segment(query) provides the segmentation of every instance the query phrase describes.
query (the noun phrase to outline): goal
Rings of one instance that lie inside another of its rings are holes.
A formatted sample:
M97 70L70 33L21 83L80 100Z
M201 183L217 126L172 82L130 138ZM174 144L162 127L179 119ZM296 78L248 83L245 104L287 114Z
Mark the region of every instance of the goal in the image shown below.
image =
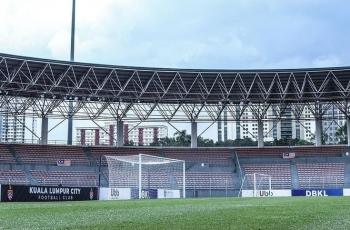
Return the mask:
M108 164L109 180L109 188L123 189L131 192L130 199L165 198L185 198L186 194L185 175L185 161L181 160L162 157L143 154L139 154L137 155L131 155L117 156L105 155Z
M240 187L239 196L245 197L243 196L250 197L266 197L271 196L272 185L271 184L271 176L266 174L254 173L250 174L245 174L242 180L241 189Z

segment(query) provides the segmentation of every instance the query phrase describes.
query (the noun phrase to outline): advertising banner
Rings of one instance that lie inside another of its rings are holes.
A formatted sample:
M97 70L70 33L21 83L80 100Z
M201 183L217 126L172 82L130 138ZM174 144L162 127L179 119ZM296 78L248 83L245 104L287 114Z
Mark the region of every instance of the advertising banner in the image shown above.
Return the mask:
M176 190L162 189L158 189L158 197L159 199L166 198L180 198L180 190Z
M157 198L158 192L157 194L157 189L142 189L141 194L141 199L157 199L158 197Z
M100 188L99 197L100 200L126 200L131 199L131 189L129 188Z
M22 202L33 201L70 201L93 200L97 200L98 191L97 187L70 187L48 186L36 186L14 185L1 185L1 201L6 202L18 201Z
M291 195L291 190L256 190L255 197L290 197ZM254 190L242 190L242 197L254 197L253 194L254 194Z
M99 200L123 200L134 199L138 199L138 189L124 188L100 188L99 196ZM147 190L143 189L141 192L141 198L144 199L148 199L167 198L180 198L180 190L153 189L149 189Z
M343 196L350 196L350 189L343 189Z
M310 197L327 196L343 196L343 189L299 189L295 190L292 190L292 196L305 196Z
M141 192L141 199L155 199L159 198L157 196L157 189L142 189ZM134 199L139 199L139 190L136 188L132 188L131 191L131 198Z

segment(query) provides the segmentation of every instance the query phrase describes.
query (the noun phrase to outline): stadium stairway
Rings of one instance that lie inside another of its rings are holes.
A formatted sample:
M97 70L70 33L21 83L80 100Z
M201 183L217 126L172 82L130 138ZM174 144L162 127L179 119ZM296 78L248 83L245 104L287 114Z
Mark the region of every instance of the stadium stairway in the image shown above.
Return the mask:
M22 163L20 159L17 155L13 147L13 145L9 144L7 144L6 147L9 151L13 157L15 161L17 164L21 164Z
M89 162L90 166L96 166L97 164L96 160L94 159L91 152L91 148L89 147L83 147L83 151L87 158Z
M95 172L97 176L97 177L100 181L99 182L100 186L104 187L108 187L109 183L108 173L108 169L107 167L103 167L102 165L101 169L98 164L97 166L93 167L95 168ZM100 178L99 176L100 173Z
M242 177L243 174L239 159L237 153L237 152L232 149L231 150L231 156L233 164L232 163L232 168L233 176L232 174L233 180L233 187L237 189L240 189L242 182L243 178Z
M34 178L29 170L25 169L24 172L26 176L27 179L31 185L38 185L38 181Z
M241 186L242 182L242 178L240 174L241 173L233 173L232 177L233 179L233 188L237 190L239 190Z
M291 168L291 176L292 188L294 188L295 189L300 187L299 182L298 172L295 160L291 160L290 166Z

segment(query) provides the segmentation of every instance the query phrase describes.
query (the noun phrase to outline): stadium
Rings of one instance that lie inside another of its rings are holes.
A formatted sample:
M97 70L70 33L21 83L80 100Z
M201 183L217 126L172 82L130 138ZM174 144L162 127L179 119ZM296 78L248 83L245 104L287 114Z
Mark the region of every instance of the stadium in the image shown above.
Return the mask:
M74 62L74 20L72 20L72 40L71 61L66 61L0 53L0 87L1 117L10 117L30 132L37 141L29 143L8 138L17 130L10 131L6 127L6 138L0 142L0 229L349 229L350 163L350 97L350 67L336 67L285 69L195 69L140 67ZM175 128L177 123L184 123L190 127L189 146L164 146L158 143L152 146L129 146L126 136L130 131L124 125L132 123L139 125L147 122L164 123ZM213 125L221 122L223 115L226 122L237 122L244 121L254 123L256 146L203 146L199 140L202 134ZM315 122L313 141L305 145L295 145L267 146L266 137L275 129L267 130L266 123L278 125L282 124L298 124L298 133L305 122ZM345 144L330 145L325 143L326 122L332 122L334 115L329 113L331 109L339 111L337 118L345 121ZM95 133L93 146L85 143L85 132L81 132L81 141L73 142L73 122L89 121L95 124L107 139L108 144L101 144L98 139L102 133ZM50 141L49 133L61 123L49 128L49 121L56 120L68 121L67 134L67 143ZM40 136L21 119L22 115L40 121ZM104 121L113 121L117 126L106 128L99 124ZM200 124L204 131L198 132Z
M238 71L161 69L109 66L41 59L1 54L0 65L2 87L1 92L1 101L11 109L7 110L12 117L30 111L40 111L42 126L41 144L26 144L8 143L0 144L1 154L1 201L42 201L150 198L193 198L255 196L265 197L292 196L345 196L349 194L350 176L349 147L344 145L332 146L322 145L320 125L316 126L316 146L263 147L263 136L259 136L257 147L213 148L197 147L197 122L214 119L207 111L212 107L218 108L218 115L225 107L230 111L235 109L254 108L258 111L256 121L261 124L267 119L283 119L279 117L268 117L263 113L269 105L281 108L291 108L294 114L293 119L306 119L298 116L297 109L307 107L315 113L316 123L322 121L324 112L329 107L336 106L348 117L348 103L345 95L349 94L347 87L350 71L346 68ZM117 129L117 146L89 146L55 145L47 143L47 123L49 118L58 116L66 117L70 115L78 119L103 119L112 114L120 124L125 118L133 120L148 119L160 121L165 119L187 121L191 124L191 147L131 147L123 146L123 128ZM51 192L56 188L72 188L81 189L80 196L61 191ZM176 166L163 159L176 159L181 163ZM142 174L134 164L142 166L147 173ZM130 188L136 188L141 193L132 195ZM121 87L117 89L110 82L120 82ZM159 193L160 189L168 191L168 197ZM263 126L259 124L258 131L259 135L263 133ZM254 201L264 206L265 201ZM239 90L226 90L240 86ZM112 157L114 160L107 160L106 156ZM53 84L46 84L48 78ZM61 166L68 162L69 166L65 167ZM120 158L129 156L126 161ZM129 188L127 192L121 189ZM244 200L235 202L244 203Z

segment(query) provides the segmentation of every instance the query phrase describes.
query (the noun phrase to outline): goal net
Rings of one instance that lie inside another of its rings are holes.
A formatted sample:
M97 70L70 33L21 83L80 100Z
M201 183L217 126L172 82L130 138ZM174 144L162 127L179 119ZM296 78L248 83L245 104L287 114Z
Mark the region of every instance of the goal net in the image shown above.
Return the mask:
M109 180L109 187L118 189L118 191L125 190L130 191L130 199L164 198L185 198L185 193L186 189L185 184L185 161L181 160L161 157L143 154L137 155L117 156L105 155L108 164Z
M271 195L272 186L271 183L271 176L266 174L254 173L250 174L245 174L242 180L242 182L239 194L240 196L245 197L243 196L250 197L266 197Z

